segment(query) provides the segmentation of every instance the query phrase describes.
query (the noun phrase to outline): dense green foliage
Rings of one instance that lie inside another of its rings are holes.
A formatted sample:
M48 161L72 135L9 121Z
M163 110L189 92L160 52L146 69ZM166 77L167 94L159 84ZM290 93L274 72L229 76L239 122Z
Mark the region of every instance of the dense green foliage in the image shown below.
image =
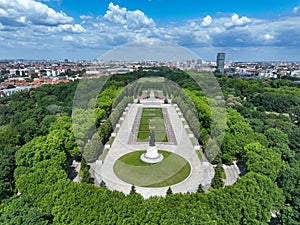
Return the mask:
M15 193L14 186L14 179L13 175L15 167L15 153L19 148L21 146L31 141L32 139L41 135L45 135L49 133L51 124L56 121L59 116L64 115L70 115L72 106L72 98L77 85L75 81L74 83L63 83L59 85L46 85L38 89L31 90L30 92L23 92L4 98L0 98L0 149L1 153L0 164L0 201L10 196ZM29 160L34 160L31 155ZM63 127L63 123L58 125ZM33 152L33 154L38 154L37 152ZM55 108L60 110L52 110ZM62 131L63 134L66 131Z
M0 169L0 224L227 224L267 224L271 217L271 212L280 212L281 224L297 224L300 219L300 174L300 131L298 117L300 99L299 84L284 80L244 80L237 77L220 76L218 79L225 95L228 119L224 141L216 162L230 163L234 160L244 160L247 174L241 177L234 185L224 187L219 181L223 176L219 165L216 170L219 180L206 194L199 189L199 193L175 194L170 193L165 197L152 197L146 200L136 193L134 186L131 194L127 195L88 183L87 166L82 169L81 175L87 182L74 183L69 179L66 169L73 157L80 155L79 149L85 148L86 134L90 140L96 133L86 122L82 127L72 127L71 116L72 101L77 83L62 84L44 87L26 92L19 93L7 98L0 98L0 148L1 154ZM204 145L208 134L212 125L210 119L210 111L204 95L192 79L184 72L160 68L158 72L137 71L129 74L112 76L98 97L89 103L97 108L92 112L101 141L107 140L119 115L112 117L111 110L121 104L119 114L132 99L130 93L124 93L123 97L118 97L128 83L145 76L163 76L175 82L184 88L185 93L192 99L200 119L200 140ZM81 129L83 135L78 149L73 133L73 129ZM89 149L95 149L90 158L95 160L100 150L90 143ZM78 112L85 112L85 104L74 106ZM84 121L84 113L79 114L78 121Z
M275 181L283 191L286 199L284 208L282 208L280 218L282 224L298 224L300 219L300 194L299 190L300 152L300 132L299 121L297 115L299 107L300 91L300 83L284 80L244 80L237 77L231 78L223 76L218 79L224 91L227 96L231 95L240 97L243 106L237 106L235 107L252 127L253 131L263 134L267 137L268 143L262 145L253 143L246 148L248 152L242 157L246 162L254 165L247 165L247 170L258 171L267 175ZM280 156L283 162L279 160Z

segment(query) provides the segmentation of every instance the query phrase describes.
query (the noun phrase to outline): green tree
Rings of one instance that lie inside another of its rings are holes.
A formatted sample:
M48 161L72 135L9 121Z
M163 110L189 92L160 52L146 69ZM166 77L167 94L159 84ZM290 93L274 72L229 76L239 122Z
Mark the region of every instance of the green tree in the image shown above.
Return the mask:
M215 174L212 180L212 182L211 187L214 188L220 188L224 187L224 183L223 179L225 178L225 173L221 163L220 163L214 168L215 170Z
M199 184L197 191L197 193L205 193L203 188L202 184Z
M84 157L82 157L81 161L81 165L79 175L81 179L81 182L90 183L92 183L92 180L90 174L90 167L87 163Z
M172 195L173 193L172 189L171 188L170 186L167 190L166 194L168 195Z
M4 147L1 152L0 163L0 204L2 200L13 195L15 191L14 178L13 174L16 167L15 163L15 159L14 155L17 149L16 147Z
M246 153L243 159L245 162L247 171L250 171L263 174L275 181L278 176L284 165L282 160L281 159L281 155L275 152L271 149L265 147L258 143L253 143L246 146L245 147L245 151Z
M6 203L2 209L0 209L0 224L3 225L29 225L33 224L38 225L46 225L51 224L51 217L47 216L39 209L34 207L22 197L15 197L6 202Z
M266 129L265 134L269 142L269 146L272 147L273 147L280 145L284 145L282 144L288 145L289 143L288 135L286 134L282 131L278 129L272 128L271 128L267 130Z
M130 194L136 194L136 190L134 185L131 186Z
M106 185L103 179L100 184L100 187L106 188Z
M298 106L295 106L291 108L290 109L289 113L290 117L291 118L293 122L299 126L300 124L300 105L296 105Z

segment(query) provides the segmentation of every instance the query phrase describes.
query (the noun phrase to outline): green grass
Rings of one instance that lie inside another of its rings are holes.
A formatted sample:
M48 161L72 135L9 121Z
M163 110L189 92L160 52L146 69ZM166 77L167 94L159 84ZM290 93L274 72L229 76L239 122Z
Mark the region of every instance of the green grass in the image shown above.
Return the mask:
M161 109L159 110L161 111L147 111L143 110L142 115L142 117L152 117L150 118L154 117L158 117L163 118L163 115Z
M108 144L112 145L115 139L115 137L110 137L109 142L108 140Z
M197 155L200 161L202 162L203 158L202 154L201 153L199 150L196 150Z
M137 139L137 141L141 142L145 142L149 141L149 134L150 136L149 131L143 131L145 132L141 131L143 132L138 132Z
M145 123L141 123L139 129L141 131L149 131L149 124Z
M140 121L141 124L148 124L149 126L149 122L150 118L144 117L145 118L142 117Z
M168 142L167 134L166 133L164 121L162 112L162 108L143 108L142 115L140 122L139 131L137 137L137 141L140 142L148 142L149 140L149 135L151 130L155 131L155 140L158 142Z
M107 154L108 154L109 149L104 149L103 152L99 158L99 160L104 160L105 159Z
M182 181L187 178L190 173L191 169L190 165L185 159L178 155L170 152L164 151L158 151L164 156L164 160L158 163L150 164L143 162L140 158L141 155L147 151L137 151L135 152L129 153L121 157L115 162L114 167L114 171L117 176L122 180L130 184L145 187L164 187L173 185Z
M139 133L138 131L137 140L139 142L147 142L149 141L150 131L146 132L148 131L140 131ZM158 142L167 142L168 140L166 133L167 132L161 131L156 131L155 134L155 141Z

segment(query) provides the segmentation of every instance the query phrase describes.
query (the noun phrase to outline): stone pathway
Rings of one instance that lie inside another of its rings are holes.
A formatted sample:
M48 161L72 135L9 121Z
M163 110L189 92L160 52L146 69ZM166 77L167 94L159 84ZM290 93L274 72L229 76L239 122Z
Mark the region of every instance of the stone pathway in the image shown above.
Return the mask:
M72 166L73 168L74 166L76 173L77 171L77 175L73 180L73 182L80 182L79 172L80 172L81 163L74 160L73 159Z
M173 152L185 158L191 164L191 174L183 182L171 186L173 193L182 192L180 193L194 192L196 191L200 183L204 186L210 185L214 172L213 166L207 161L200 162L200 161L197 155L179 116L173 105L168 104L164 105L168 113L170 121L177 143L176 145L173 145L161 143L157 143L158 149ZM131 137L131 130L134 125L137 112L141 104L132 104L127 114L107 155L103 163L98 161L94 164L95 178L99 184L103 178L108 189L121 191L126 194L130 193L131 184L128 184L118 178L113 171L113 166L116 160L121 157L121 156L130 152L147 149L149 143L129 144L128 143ZM155 195L160 196L165 196L168 187L156 188L146 188L137 186L136 191L141 194L145 199ZM147 107L156 107L160 104L157 102L146 102Z
M240 170L236 163L237 162L233 162L233 164L229 166L223 164L224 171L226 176L226 179L223 180L225 185L227 186L230 185L234 184L240 176L241 171Z

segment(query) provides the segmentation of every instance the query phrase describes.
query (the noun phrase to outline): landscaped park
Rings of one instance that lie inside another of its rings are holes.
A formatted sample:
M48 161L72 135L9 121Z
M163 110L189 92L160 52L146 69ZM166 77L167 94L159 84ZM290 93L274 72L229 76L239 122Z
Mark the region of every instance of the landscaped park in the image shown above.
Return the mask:
M146 107L142 109L142 114L141 116L139 129L137 137L137 141L140 142L145 142L149 141L149 135L150 131L155 131L156 137L156 141L159 142L168 142L164 120L163 114L162 112L162 108L146 108Z
M195 150L194 143L189 136L190 131L186 130L186 124L182 114L176 104L165 104L164 100L154 97L154 91L150 91L150 96L136 103L130 104L120 123L121 125L107 154L101 164L97 164L102 177L96 178L100 181L103 180L108 188L128 193L132 185L136 186L137 191L147 198L154 195L163 196L166 194L166 190L171 186L173 192L195 192L201 182L204 186L211 182L213 168L208 162L204 162L198 156ZM151 134L155 134L155 138L151 140Z

